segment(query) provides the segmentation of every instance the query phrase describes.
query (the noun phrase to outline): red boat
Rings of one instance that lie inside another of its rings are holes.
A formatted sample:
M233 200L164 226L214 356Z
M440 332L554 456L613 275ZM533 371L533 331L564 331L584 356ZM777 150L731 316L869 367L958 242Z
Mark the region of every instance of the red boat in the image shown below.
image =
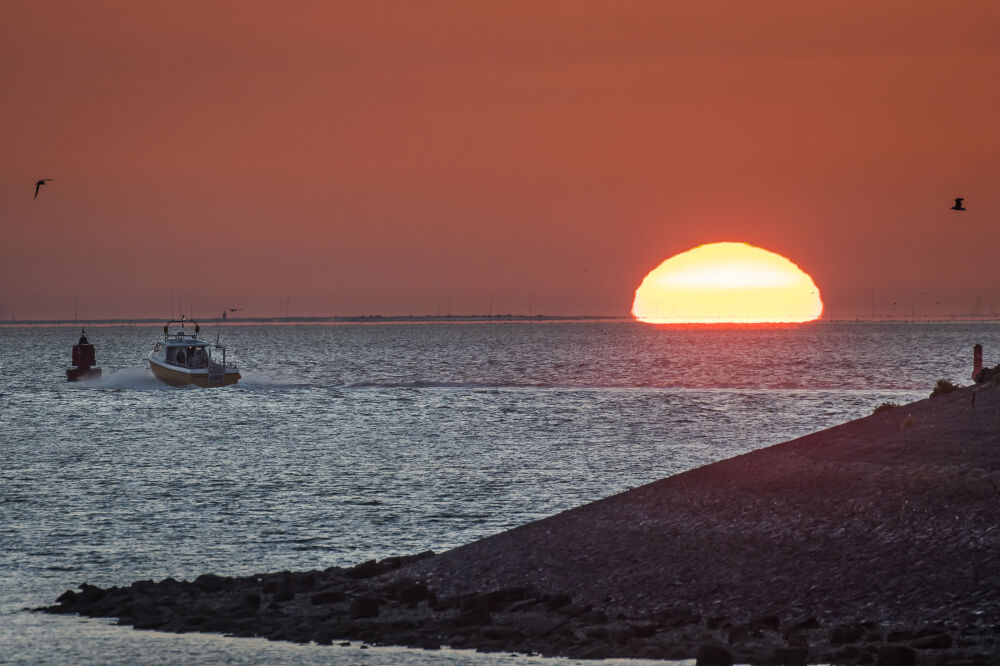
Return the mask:
M102 372L101 368L95 367L96 363L95 348L89 341L86 335L85 331L81 331L81 336L78 343L73 346L72 353L72 365L66 369L67 381L75 381L83 379L97 378L101 376Z

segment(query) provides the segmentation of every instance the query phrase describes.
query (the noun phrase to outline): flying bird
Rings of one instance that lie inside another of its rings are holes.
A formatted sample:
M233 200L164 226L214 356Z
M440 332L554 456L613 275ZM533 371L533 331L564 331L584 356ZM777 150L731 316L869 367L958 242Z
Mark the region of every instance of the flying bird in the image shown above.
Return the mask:
M951 207L951 210L961 211L965 211L966 209L963 204L964 198L960 197L955 199L955 205Z
M55 180L51 178L47 178L37 181L35 185L35 193L33 199L37 199L38 194L40 187L44 185L49 181Z

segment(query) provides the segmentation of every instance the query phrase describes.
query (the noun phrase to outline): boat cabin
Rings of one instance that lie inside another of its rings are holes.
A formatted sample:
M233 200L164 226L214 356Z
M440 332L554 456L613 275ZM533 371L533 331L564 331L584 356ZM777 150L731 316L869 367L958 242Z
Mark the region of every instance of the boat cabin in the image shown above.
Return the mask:
M208 368L211 358L211 352L209 343L196 339L192 336L182 338L177 334L156 344L153 351L156 356L171 365L188 368Z

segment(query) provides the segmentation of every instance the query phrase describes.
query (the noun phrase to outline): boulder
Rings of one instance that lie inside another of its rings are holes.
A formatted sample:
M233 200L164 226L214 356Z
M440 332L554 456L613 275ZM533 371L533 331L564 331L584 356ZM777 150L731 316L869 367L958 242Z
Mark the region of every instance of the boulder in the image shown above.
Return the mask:
M759 616L751 619L750 624L751 628L777 631L780 627L780 620L777 615L766 615L764 616Z
M458 626L463 627L478 626L491 624L492 618L488 610L483 607L477 607L462 612L455 618L455 622Z
M912 642L912 646L917 649L946 649L951 648L953 644L953 640L951 636L947 634L937 634L916 639Z
M56 599L56 602L61 604L68 605L75 603L77 595L77 593L72 590L67 590L61 595Z
M712 644L702 644L698 650L696 660L696 666L733 666L733 656L731 652L723 646Z
M315 594L310 597L310 601L312 605L321 605L330 604L342 601L345 599L345 592L341 589L331 589Z
M630 625L633 634L638 638L648 638L653 636L657 630L657 625L653 623L638 623Z
M787 646L776 649L774 661L782 666L807 666L808 662L808 658L809 648L801 646Z
M569 604L572 600L570 594L561 593L548 596L545 600L546 605L553 610L557 610Z
M79 586L81 591L77 596L77 602L80 603L92 604L103 599L106 593L104 589L84 583Z
M397 593L398 600L402 603L417 603L421 601L433 599L433 594L429 589L425 583L419 582L414 582L405 584L401 586Z
M194 582L195 585L205 592L212 593L220 591L223 589L223 578L214 574L204 574L197 577Z
M896 645L886 645L879 648L875 666L915 666L916 662L916 653L912 648Z
M849 624L842 624L833 627L829 633L829 642L834 645L851 644L859 642L865 634L865 630L861 626Z
M381 572L380 568L375 560L370 560L355 566L347 571L348 576L355 579L366 579L379 575Z
M378 598L366 595L355 598L351 603L350 616L352 619L373 618L378 616L380 609L381 603Z

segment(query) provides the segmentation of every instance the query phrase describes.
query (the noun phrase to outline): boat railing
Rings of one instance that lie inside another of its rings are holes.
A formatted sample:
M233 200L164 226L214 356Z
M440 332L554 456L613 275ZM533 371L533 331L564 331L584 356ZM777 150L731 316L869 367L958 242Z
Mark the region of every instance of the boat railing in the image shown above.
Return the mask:
M230 369L237 369L237 364L224 358L221 362L215 359L210 358L205 362L193 362L187 359L183 362L180 362L175 359L171 360L165 359L165 363L169 365L187 369L207 369L211 370Z
M200 331L200 324L195 320L182 317L180 320L169 320L163 327L164 336L167 337L170 335L169 328L171 324L180 324L180 330L174 332L174 335L183 335L191 337L195 337ZM195 334L188 334L184 329L188 323L194 324L195 328Z
M222 354L222 358L221 362L215 358L210 358L210 363L225 369L237 369L237 365L235 362L227 360L227 349L225 345L218 344L218 342L211 347L216 350L221 350Z

